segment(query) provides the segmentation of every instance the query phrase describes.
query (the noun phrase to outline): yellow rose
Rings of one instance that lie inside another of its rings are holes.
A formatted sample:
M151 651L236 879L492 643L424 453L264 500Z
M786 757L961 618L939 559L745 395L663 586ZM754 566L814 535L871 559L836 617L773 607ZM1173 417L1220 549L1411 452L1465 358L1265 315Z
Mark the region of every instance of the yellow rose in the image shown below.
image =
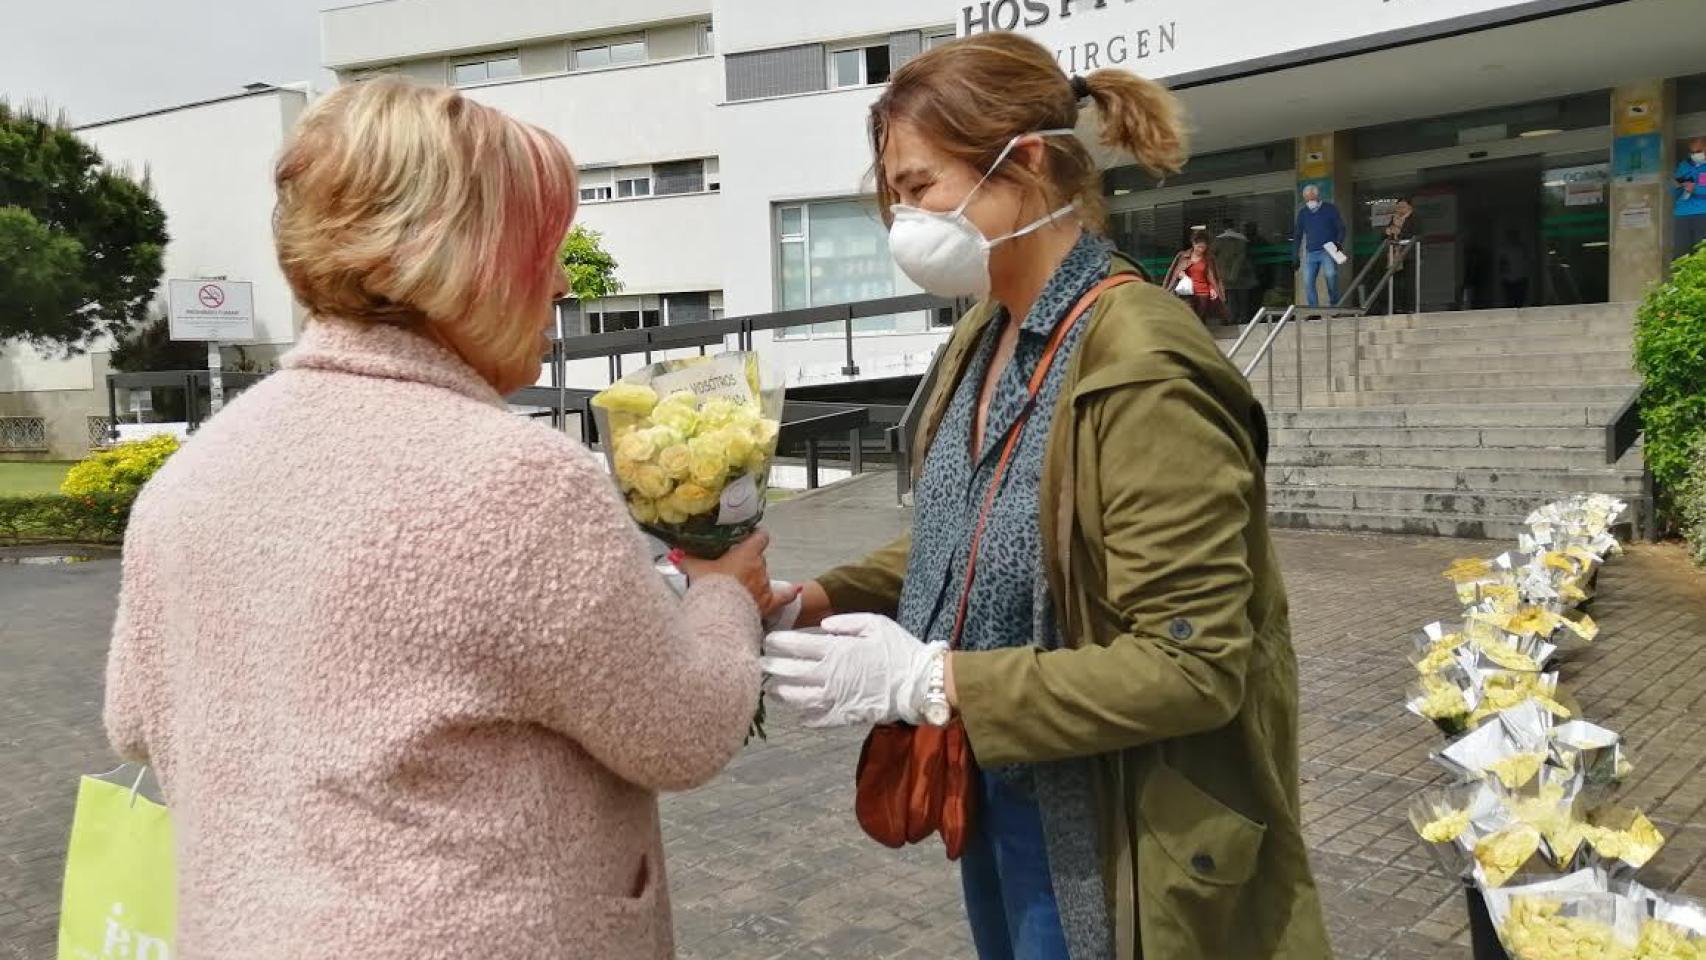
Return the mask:
M628 505L631 516L640 524L648 524L655 523L660 516L655 501L636 495L631 495L628 499Z
M617 383L594 396L592 403L596 406L615 413L624 413L643 417L651 413L658 401L657 393L648 386L626 383Z
M766 476L770 464L769 460L770 454L761 448L755 449L744 465L742 473L762 478Z
M619 434L616 440L614 452L618 462L624 461L636 465L650 461L655 455L658 449L651 431L630 428Z
M1538 850L1541 838L1538 830L1527 824L1517 824L1485 837L1476 843L1473 854L1485 872L1488 885L1496 887L1501 885L1525 865L1532 855Z
M1542 753L1523 753L1509 755L1486 766L1486 772L1498 778L1507 788L1514 789L1522 787L1537 775L1545 758Z
M656 461L659 466L670 479L680 481L687 479L690 475L692 459L688 445L677 443L662 450L657 454Z
M666 498L656 502L656 508L658 512L659 522L671 525L680 525L687 521L688 515L680 510L671 498Z
M719 506L720 489L689 481L678 486L670 496L670 500L675 509L689 516L695 516L709 512Z
M713 397L706 400L700 409L700 421L702 429L716 430L728 426L736 420L740 406L730 399L723 397Z
M773 452L779 433L780 424L777 420L765 418L758 418L753 425L751 432L753 441L758 448L766 452Z
M660 499L670 494L674 484L659 466L649 463L642 464L635 468L630 479L633 489L638 491L641 495L655 500Z
M1441 813L1438 817L1421 828L1420 834L1424 840L1430 843L1450 842L1460 836L1469 825L1470 815L1468 810L1456 811L1447 810Z
M734 427L727 427L717 432L717 436L723 444L723 454L726 462L732 467L743 465L751 456L756 448L754 440L747 431Z
M690 437L698 431L700 418L696 399L689 391L678 391L665 398L651 413L653 423L665 427L684 437Z
M730 465L726 450L726 445L720 435L713 434L697 437L688 442L691 455L691 478L702 484L718 483L729 473Z
M1559 901L1534 897L1518 897L1513 900L1510 912L1500 932L1514 957L1524 960L1602 960L1610 955L1615 939L1613 929L1605 923L1587 918L1563 915Z

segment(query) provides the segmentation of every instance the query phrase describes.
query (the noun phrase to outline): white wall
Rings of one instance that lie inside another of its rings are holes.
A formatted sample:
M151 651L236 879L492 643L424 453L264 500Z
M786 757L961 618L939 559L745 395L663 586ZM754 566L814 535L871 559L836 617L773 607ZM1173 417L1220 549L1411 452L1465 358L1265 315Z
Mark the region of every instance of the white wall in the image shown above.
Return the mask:
M90 390L94 388L93 361L87 354L69 358L41 354L35 348L20 344L8 344L0 353L0 393L38 391Z
M952 23L957 14L957 4L933 0L865 0L849 3L826 3L819 0L715 0L714 19L719 52L733 53L829 40L885 35L891 32L945 26Z
M623 283L625 295L723 289L723 200L719 194L706 193L587 204L582 205L576 221L603 234L603 246L618 262L617 278Z
M170 240L165 253L165 278L223 277L253 282L257 344L287 344L293 342L302 320L275 257L271 226L274 197L272 169L287 132L305 104L305 95L294 91L276 91L78 129L78 134L97 148L109 163L129 166L137 177L148 170L156 197L164 210Z
M721 98L722 78L720 62L712 56L647 64L532 79L525 78L464 89L465 95L548 130L565 142L579 165L641 163L717 155L713 105Z
M321 62L333 69L380 64L444 53L483 49L572 34L587 35L617 30L630 25L706 16L711 10L710 0L576 0L572 3L544 3L534 0L378 0L374 2L326 10L321 13Z

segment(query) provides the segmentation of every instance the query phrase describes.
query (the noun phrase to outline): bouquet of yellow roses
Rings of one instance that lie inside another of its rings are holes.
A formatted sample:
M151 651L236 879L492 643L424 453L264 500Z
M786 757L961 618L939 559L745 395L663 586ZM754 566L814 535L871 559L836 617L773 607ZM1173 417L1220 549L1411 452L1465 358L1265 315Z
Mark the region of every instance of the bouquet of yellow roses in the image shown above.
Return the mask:
M715 558L752 533L763 516L770 465L776 451L784 393L782 385L762 383L756 354L733 352L714 356L665 361L634 371L591 400L611 470L636 522L649 533L695 557Z

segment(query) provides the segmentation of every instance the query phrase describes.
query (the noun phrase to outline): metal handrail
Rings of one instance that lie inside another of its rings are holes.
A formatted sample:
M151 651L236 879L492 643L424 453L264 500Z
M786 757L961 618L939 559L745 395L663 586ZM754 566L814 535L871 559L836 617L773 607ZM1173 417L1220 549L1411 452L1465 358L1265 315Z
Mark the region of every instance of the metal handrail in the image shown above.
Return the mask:
M1370 272L1381 259L1380 254L1385 252L1390 243L1390 239L1383 239L1377 248L1374 255L1369 257L1350 284L1345 287L1344 291L1339 298L1332 306L1337 307L1344 307L1348 305L1351 298L1361 287ZM1361 306L1365 307L1368 301L1366 299Z
M1234 358L1255 330L1257 325L1270 313L1270 307L1264 306L1259 308L1246 325L1227 355L1229 359Z
M1644 395L1644 386L1637 386L1613 415L1605 429L1605 461L1608 465L1617 463L1632 448L1642 432L1641 407Z
M1286 326L1292 321L1297 309L1296 305L1291 305L1280 315L1280 319L1272 325L1271 331L1260 347L1255 357L1243 368L1242 373L1247 379L1259 364L1268 354L1274 342Z

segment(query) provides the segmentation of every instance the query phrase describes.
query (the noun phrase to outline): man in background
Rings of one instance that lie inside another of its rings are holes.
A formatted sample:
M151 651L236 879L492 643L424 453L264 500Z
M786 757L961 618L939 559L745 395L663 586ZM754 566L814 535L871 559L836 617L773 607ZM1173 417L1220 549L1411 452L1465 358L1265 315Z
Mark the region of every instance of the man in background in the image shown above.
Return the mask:
M1312 184L1303 189L1304 205L1298 210L1295 234L1304 251L1304 278L1307 306L1318 307L1317 277L1324 274L1329 305L1336 305L1339 299L1338 278L1339 261L1333 254L1342 250L1345 239L1345 224L1335 204L1322 201L1318 187Z
M1688 154L1679 163L1674 176L1675 182L1675 244L1674 257L1680 257L1690 252L1700 243L1706 240L1706 137L1692 139L1688 146Z

